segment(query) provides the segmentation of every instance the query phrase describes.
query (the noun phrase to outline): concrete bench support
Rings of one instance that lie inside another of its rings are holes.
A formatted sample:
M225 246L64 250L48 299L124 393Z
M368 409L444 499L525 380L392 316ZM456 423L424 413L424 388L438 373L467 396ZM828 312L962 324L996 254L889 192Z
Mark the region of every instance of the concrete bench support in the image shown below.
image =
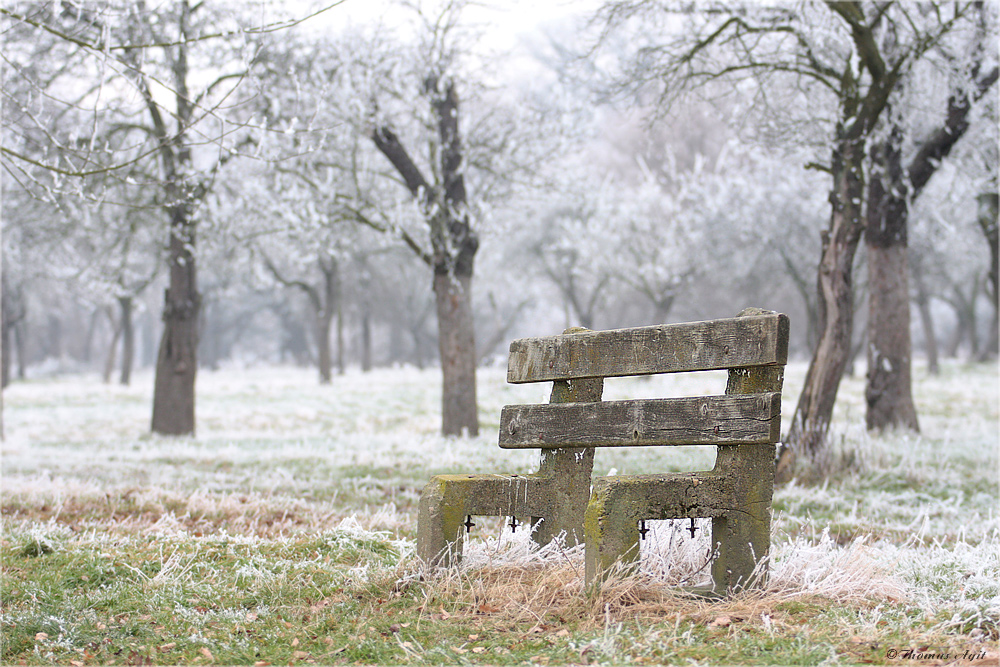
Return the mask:
M419 512L418 555L432 566L450 566L460 562L467 516L509 516L531 521L535 541L542 545L563 534L568 547L586 541L586 578L594 591L617 565L628 571L639 559L640 521L711 517L714 555L711 594L724 595L764 583L769 546L775 446L780 431L780 398L788 341L788 317L767 311L746 308L738 317L722 320L596 332L575 328L557 336L513 341L508 367L509 383L553 381L550 403L574 405L505 406L501 418L500 447L541 449L539 472L528 475L444 475L433 477L422 493ZM714 469L702 472L599 477L591 481L595 447L666 446L714 443L718 452ZM604 377L726 369L729 375L725 396L601 402Z
M419 509L417 554L426 563L437 566L450 566L460 562L463 548L464 524L467 516L507 516L530 520L533 539L540 545L547 544L558 535L563 535L567 546L576 545L584 539L583 520L589 498L594 455L594 447L547 449L542 451L538 473L527 475L443 475L433 477L422 492ZM572 403L600 401L603 389L603 378L554 382L549 403ZM572 327L567 333L583 331Z

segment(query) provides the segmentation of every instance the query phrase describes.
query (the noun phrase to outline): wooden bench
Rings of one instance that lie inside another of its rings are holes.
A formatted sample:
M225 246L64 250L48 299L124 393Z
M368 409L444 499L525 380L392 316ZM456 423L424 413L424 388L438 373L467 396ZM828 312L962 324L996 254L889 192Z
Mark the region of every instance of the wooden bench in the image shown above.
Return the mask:
M715 558L712 565L713 593L725 594L763 582L766 572L758 564L769 552L775 445L780 431L780 396L787 353L789 323L786 315L748 308L736 318L605 331L570 329L558 336L516 340L511 343L507 378L510 383L553 381L550 404L505 406L500 417L500 448L541 448L539 472L527 475L445 475L433 477L423 491L419 507L418 556L431 565L451 566L461 559L463 536L474 516L503 516L530 520L533 539L542 545L561 535L568 547L586 541L586 581L599 583L617 563L630 567L638 560L641 525L647 520L711 518ZM716 467L703 472L598 477L591 480L595 448L657 445L717 445ZM730 373L725 395L601 402L604 377L727 369Z

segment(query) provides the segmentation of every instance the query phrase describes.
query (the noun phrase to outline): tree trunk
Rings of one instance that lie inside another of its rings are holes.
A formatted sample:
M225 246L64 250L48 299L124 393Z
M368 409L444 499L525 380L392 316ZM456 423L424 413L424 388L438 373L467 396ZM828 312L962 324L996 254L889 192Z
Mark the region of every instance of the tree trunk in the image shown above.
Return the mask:
M27 325L24 318L10 324L13 331L13 341L17 363L17 377L20 381L26 379L27 354L26 343L27 335L25 329Z
M112 338L109 346L102 377L104 385L110 383L116 360L118 344L121 338L122 330L122 323L116 319L113 309L109 306L101 309L106 315L112 328Z
M131 374L135 355L135 335L133 315L133 298L130 296L118 297L121 313L122 351L121 370L119 380L120 384L126 386L130 385Z
M62 320L56 314L50 313L47 318L47 338L44 353L46 357L50 357L57 360L61 360L64 356L63 347L63 333Z
M0 310L0 370L0 389L5 388L10 384L11 377L10 366L12 328L9 323L9 318L5 307Z
M82 360L85 364L89 365L92 359L92 354L93 342L101 315L104 309L99 307L94 309L90 316L83 343L83 351Z
M937 336L935 330L932 312L930 306L930 298L922 277L919 272L914 272L914 279L916 291L915 300L918 310L925 342L925 353L927 357L928 373L935 376L939 374L939 357Z
M339 376L345 374L344 334L343 300L338 295L337 308L337 323L336 328L337 348L336 363Z
M881 430L892 427L919 431L916 409L912 400L909 277L907 238L907 185L904 181L901 159L902 128L894 123L889 137L872 146L865 236L867 251L869 286L869 307L867 344L866 423L868 430Z
M443 380L442 389L442 434L447 435L461 435L476 436L478 432L478 420L476 394L476 359L474 335L472 300L472 271L464 275L450 275L446 273L435 273L434 280L439 332L439 349Z
M201 299L197 289L197 277L194 252L196 235L194 204L204 194L203 189L190 180L189 172L193 170L191 148L186 143L186 131L193 117L191 97L188 91L187 31L190 7L187 1L179 2L178 26L180 38L172 65L178 130L172 136L147 84L141 86L156 133L161 142L159 153L164 173L164 205L170 219L170 235L168 251L169 286L165 293L163 318L164 326L155 371L152 423L152 432L167 435L195 434L195 382L197 370L198 331Z
M196 286L195 258L193 254L195 225L188 202L183 202L173 207L169 250L170 286L166 291L163 315L164 328L160 344L155 373L152 427L154 433L169 435L193 434L195 430L195 383L197 368L198 326L201 301Z
M332 318L328 312L318 312L317 317L316 333L318 356L318 365L320 380L320 384L326 385L332 383L332 359L331 340Z
M420 325L414 325L409 331L413 340L413 357L415 365L418 369L423 370L425 366L425 360L423 338Z
M992 317L989 335L986 345L980 350L979 361L996 358L1000 344L1000 287L997 282L1000 278L1000 261L998 257L1000 237L1000 229L998 229L998 208L1000 208L1000 195L994 192L982 194L978 197L979 208L978 215L979 224L986 238L991 258L987 295L989 296L992 307Z
M854 313L853 264L863 229L861 207L864 185L862 166L864 154L862 141L843 138L834 153L831 198L832 210L829 228L823 232L821 259L817 275L819 314L819 339L813 354L788 435L779 456L776 479L782 482L790 480L797 453L817 461L825 451L826 439L839 385L850 356Z
M361 353L361 372L370 372L372 368L372 341L371 318L371 273L366 263L362 259L362 264L360 268L360 298L361 319L360 323Z
M336 259L331 257L321 257L318 264L322 274L323 284L322 293L318 294L313 293L309 294L316 309L317 325L317 338L319 371L321 384L330 384L332 380L332 372L333 358L331 342L332 323L339 303L339 286L340 280L339 265Z
M361 320L361 368L363 372L369 372L372 368L372 344L371 317L367 302L362 305L363 309Z
M475 254L478 249L478 237L471 226L462 166L463 154L459 131L459 101L453 82L443 82L435 73L425 81L425 92L429 94L437 125L439 169L433 169L432 173L440 174L440 182L432 186L425 178L389 126L378 127L370 135L376 146L396 168L410 192L421 204L430 235L431 253L423 252L409 236L408 244L434 271L433 284L437 308L439 347L442 372L442 434L478 436L478 418L476 400L476 358L471 288Z

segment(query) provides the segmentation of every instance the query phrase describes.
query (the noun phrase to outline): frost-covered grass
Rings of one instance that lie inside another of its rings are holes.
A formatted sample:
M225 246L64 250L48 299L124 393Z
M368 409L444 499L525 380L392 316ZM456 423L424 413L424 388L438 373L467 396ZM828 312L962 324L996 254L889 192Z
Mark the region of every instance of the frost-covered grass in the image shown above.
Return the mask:
M685 598L676 587L705 581L708 523L691 538L684 525L655 521L639 575L613 581L595 598L582 594L582 549L532 549L525 530L502 532L501 520L478 519L462 571L428 578L412 556L419 491L430 475L445 472L530 472L538 454L501 450L494 444L502 404L546 401L547 386L507 386L501 369L480 371L480 438L457 439L438 436L439 375L433 370L398 369L350 373L320 388L312 372L296 368L232 370L199 374L198 436L174 439L148 435L152 377L140 374L132 388L101 385L95 377L45 379L12 385L4 393L0 606L3 664L352 663L693 663L790 664L902 662L906 652L986 656L984 664L996 664L1000 597L1000 522L998 518L998 373L993 366L946 365L935 379L917 367L915 393L923 433L870 435L864 431L863 378L847 378L841 388L827 479L819 483L813 470L776 492L769 584L764 592L715 602ZM711 448L599 450L596 474L690 470L711 467ZM722 393L726 380L720 373L608 381L605 398ZM805 367L789 366L783 405L790 418Z

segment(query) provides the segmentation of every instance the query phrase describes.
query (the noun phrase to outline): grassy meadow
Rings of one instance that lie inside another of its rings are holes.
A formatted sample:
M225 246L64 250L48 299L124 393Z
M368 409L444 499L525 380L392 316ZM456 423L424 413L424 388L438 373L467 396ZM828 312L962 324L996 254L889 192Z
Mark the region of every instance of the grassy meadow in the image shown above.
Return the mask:
M842 384L826 478L806 469L794 483L776 490L768 589L717 602L686 598L676 588L707 579L708 531L658 521L644 545L641 573L613 581L596 597L582 594L583 551L554 545L534 550L524 528L512 533L497 519L478 519L460 571L427 573L413 555L419 490L432 474L451 472L531 472L538 458L535 452L502 451L495 445L502 404L547 401L548 385L506 386L503 369L481 369L479 386L481 435L471 440L439 436L437 370L393 369L348 373L322 388L308 368L228 369L198 375L198 436L189 438L153 438L148 431L153 377L140 373L130 388L101 384L95 376L31 379L4 390L0 604L1 664L542 664L997 664L1000 615L1000 517L998 513L998 365L971 366L953 363L934 378L915 368L915 395L923 433L868 435L864 429L863 377L849 378ZM594 474L656 472L710 468L715 453L711 448L599 450ZM723 393L726 377L712 373L608 381L605 398ZM783 403L786 419L792 415L805 367L794 363L788 369Z

